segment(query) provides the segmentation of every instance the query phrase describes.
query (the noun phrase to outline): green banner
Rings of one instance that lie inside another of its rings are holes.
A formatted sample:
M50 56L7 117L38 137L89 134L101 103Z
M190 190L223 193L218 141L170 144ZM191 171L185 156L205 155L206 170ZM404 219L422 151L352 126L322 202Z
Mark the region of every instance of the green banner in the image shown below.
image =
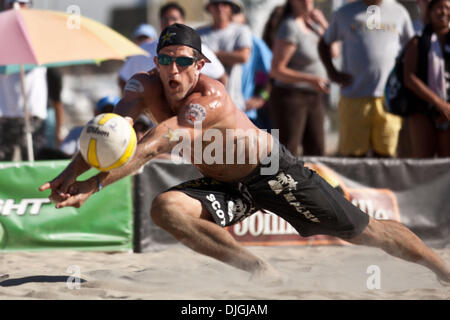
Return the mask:
M131 177L124 178L90 197L81 208L71 208L56 209L48 198L50 191L38 192L39 186L57 176L67 165L69 161L37 161L33 163L0 163L0 251L62 249L127 251L132 249L133 218L132 185ZM80 177L81 181L99 172L92 169Z

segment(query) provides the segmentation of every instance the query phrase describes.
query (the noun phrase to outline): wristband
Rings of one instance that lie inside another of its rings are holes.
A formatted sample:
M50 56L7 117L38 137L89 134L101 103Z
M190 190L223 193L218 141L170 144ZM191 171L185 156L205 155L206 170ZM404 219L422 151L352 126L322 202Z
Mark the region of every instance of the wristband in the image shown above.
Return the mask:
M265 90L262 90L259 95L262 98L266 101L268 101L270 97L269 93Z
M95 180L96 178L97 184L97 192L98 192L103 189L103 185L102 185L99 177L98 176L94 176Z

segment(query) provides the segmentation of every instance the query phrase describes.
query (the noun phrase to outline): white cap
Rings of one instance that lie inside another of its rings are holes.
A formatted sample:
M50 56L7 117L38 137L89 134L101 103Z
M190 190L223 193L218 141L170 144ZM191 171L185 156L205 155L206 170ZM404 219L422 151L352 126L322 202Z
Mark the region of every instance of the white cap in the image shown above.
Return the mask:
M157 33L154 27L148 24L141 24L134 30L133 35L134 38L137 38L141 36L145 36L152 39L157 39L158 37Z

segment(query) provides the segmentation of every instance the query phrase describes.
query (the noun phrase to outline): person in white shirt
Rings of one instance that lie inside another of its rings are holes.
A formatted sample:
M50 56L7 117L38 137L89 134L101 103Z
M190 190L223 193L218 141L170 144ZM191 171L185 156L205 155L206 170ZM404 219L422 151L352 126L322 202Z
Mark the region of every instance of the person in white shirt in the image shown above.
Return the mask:
M27 159L27 147L25 131L24 96L22 86L20 73L12 74L0 74L0 161L4 161L23 160ZM47 68L39 67L25 73L25 84L27 107L30 117L30 126L33 137L33 148L35 154L45 143L45 127L44 123L47 116L47 104L48 98L47 81L46 76L47 72ZM30 0L9 0L4 3L5 9L11 9L16 1L22 7L28 7L32 5ZM21 154L16 155L16 151Z
M338 151L341 156L352 157L392 157L396 156L398 137L402 123L402 119L396 115L386 112L384 105L384 90L388 76L395 64L396 57L415 34L408 11L398 1L388 0L359 0L345 5L335 11L328 27L319 43L319 54L328 74L329 79L341 85L341 96L338 106L338 116L339 136ZM339 70L334 66L331 56L331 45L336 42L341 42L343 64Z
M212 17L212 24L207 26L202 27L197 30L203 42L211 48L225 67L228 78L226 87L233 101L240 110L245 110L245 101L242 90L242 74L243 64L249 60L251 53L253 43L251 30L248 26L232 22L232 15L243 12L244 7L239 0L210 0L204 8Z
M146 71L152 68L152 60L153 44L157 37L157 33L155 29L150 25L146 24L141 24L134 30L133 35L133 41L138 45L144 50L148 52L150 56L140 55L133 56L128 58L122 67L119 71L119 75L118 84L122 91L127 80L133 75L138 72L142 71Z
M0 74L0 161L13 161L16 150L20 150L20 160L27 160L27 147L25 131L24 95L22 91L21 78L20 73L8 74L10 75ZM35 153L43 146L45 138L45 128L44 123L47 116L47 107L48 95L46 74L47 68L36 68L25 73L25 81L27 108L29 113L31 132L33 136L33 147Z

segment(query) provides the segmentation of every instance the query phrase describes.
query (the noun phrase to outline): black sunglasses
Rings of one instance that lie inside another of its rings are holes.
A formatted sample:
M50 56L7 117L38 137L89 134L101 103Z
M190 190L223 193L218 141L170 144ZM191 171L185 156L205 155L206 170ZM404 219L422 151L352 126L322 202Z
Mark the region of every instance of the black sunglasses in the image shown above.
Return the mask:
M165 66L169 65L174 61L179 66L186 67L191 65L197 60L193 57L188 57L184 56L178 57L173 57L163 54L159 54L157 57L158 63Z

